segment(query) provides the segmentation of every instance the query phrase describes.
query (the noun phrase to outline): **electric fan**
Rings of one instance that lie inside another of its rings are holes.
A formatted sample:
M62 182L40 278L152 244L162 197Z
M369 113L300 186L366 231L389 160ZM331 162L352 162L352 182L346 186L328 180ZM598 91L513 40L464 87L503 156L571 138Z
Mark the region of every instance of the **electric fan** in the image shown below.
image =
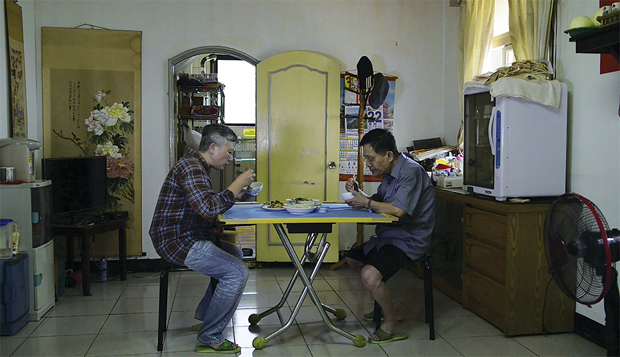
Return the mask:
M618 274L614 263L620 259L620 230L610 228L597 206L586 198L574 193L568 193L559 197L551 206L545 222L545 248L551 272L557 284L566 295L579 303L590 306L604 299L607 351L608 356L618 356L619 352L620 316L618 282Z

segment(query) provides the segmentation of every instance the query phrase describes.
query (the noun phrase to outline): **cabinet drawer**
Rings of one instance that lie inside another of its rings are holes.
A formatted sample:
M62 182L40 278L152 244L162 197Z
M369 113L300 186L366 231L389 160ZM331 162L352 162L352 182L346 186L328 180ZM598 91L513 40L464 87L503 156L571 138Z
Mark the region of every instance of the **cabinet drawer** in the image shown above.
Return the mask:
M465 299L468 301L475 300L483 307L491 310L496 314L504 316L505 312L505 290L503 285L484 276L471 269L466 267L464 271L464 282L463 280ZM484 311L473 311L475 312L484 316ZM473 304L474 306L479 304Z
M502 215L485 211L470 207L467 207L465 213L465 220L466 232L470 233L476 236L482 237L490 241L503 247L506 241L507 221L507 217Z
M464 255L465 257L465 263L472 269L502 284L505 284L506 267L505 251L494 247L472 238L466 238Z

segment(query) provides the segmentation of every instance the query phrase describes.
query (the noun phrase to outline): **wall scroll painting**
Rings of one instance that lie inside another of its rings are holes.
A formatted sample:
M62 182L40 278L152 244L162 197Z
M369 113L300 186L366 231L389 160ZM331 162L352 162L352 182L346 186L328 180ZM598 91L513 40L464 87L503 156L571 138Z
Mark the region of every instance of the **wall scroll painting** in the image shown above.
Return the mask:
M128 255L138 256L142 254L141 170L141 32L92 29L42 28L44 157L107 156L107 173L108 211L128 211L127 250ZM118 250L116 232L111 232L108 240L104 235L93 244L93 255L117 256Z
M24 62L24 53L23 30L22 14L21 7L11 0L5 0L5 8L8 43L8 57L10 90L11 116L9 133L12 137L21 138L28 137L26 97L26 92Z

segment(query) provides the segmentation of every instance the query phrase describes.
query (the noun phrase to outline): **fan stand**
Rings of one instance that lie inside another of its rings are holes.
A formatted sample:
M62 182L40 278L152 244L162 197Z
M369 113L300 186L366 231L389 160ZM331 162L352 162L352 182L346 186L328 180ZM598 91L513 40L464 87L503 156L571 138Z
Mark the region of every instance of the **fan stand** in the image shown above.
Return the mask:
M620 294L618 286L618 273L616 269L612 269L610 289L604 299L604 308L606 316L605 318L606 326L606 338L607 356L620 356Z

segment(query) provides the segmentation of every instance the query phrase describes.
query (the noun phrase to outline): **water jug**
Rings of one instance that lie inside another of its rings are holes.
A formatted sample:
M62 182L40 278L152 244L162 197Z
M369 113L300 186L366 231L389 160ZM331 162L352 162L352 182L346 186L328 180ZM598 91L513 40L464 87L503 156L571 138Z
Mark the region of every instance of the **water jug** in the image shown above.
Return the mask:
M17 224L11 219L0 219L0 259L10 259L13 255L13 237L17 232Z

